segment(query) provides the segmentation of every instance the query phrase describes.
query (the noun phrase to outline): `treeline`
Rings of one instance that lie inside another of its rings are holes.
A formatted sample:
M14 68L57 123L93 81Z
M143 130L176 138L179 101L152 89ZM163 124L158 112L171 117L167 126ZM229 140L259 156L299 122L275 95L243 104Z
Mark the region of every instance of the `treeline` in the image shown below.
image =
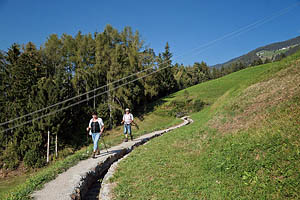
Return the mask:
M60 151L68 147L77 148L84 144L84 131L92 110L97 110L108 128L116 126L120 121L124 108L128 107L135 111L143 111L148 104L162 97L179 90L208 80L220 77L228 73L216 68L210 69L205 62L196 63L192 66L186 66L178 64L172 64L172 54L167 42L164 52L156 54L153 49L146 47L141 39L138 31L134 32L130 27L125 27L121 32L108 25L102 33L86 34L79 33L74 36L63 34L60 38L55 34L49 36L44 44L39 49L31 42L22 46L14 44L5 52L0 52L0 119L1 123L0 130L0 168L16 169L22 161L27 167L40 167L45 164L47 137L48 130L52 136L57 136ZM59 102L64 102L58 105L50 106ZM35 111L48 107L40 112ZM68 102L68 98L74 98ZM33 112L33 115L25 115Z

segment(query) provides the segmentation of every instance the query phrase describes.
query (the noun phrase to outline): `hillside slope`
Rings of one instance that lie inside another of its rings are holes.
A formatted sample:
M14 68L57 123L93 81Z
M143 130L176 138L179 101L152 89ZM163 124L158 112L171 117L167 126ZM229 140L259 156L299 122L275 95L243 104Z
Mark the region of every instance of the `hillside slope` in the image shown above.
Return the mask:
M194 123L188 127L181 128L152 141L148 144L133 151L129 157L120 163L117 172L112 180L117 183L114 193L117 199L299 199L300 157L299 149L300 143L299 135L300 129L300 52L281 61L246 69L221 78L197 85L187 89L191 96L202 99L209 104L201 111L192 115ZM181 91L166 99L167 103L173 100L182 98L186 92Z
M232 59L224 63L215 65L211 67L221 68L223 66L227 66L236 62L241 62L246 65L248 65L252 63L256 60L260 58L264 59L267 58L271 60L277 56L281 53L282 53L286 56L292 55L294 53L298 50L300 49L300 36L293 38L285 41L273 43L268 45L263 46L249 52L248 53L238 57ZM266 57L262 55L264 54L268 54Z

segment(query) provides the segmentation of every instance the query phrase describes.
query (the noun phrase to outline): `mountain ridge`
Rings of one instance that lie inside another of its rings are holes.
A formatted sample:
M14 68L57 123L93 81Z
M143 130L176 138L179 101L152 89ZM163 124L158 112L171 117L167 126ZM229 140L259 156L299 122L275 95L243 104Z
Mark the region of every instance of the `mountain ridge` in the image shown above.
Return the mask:
M225 67L237 62L240 62L246 65L250 65L256 60L258 60L262 58L256 54L260 53L258 52L268 51L272 51L274 52L285 48L285 49L284 53L275 54L274 57L274 61L278 55L283 54L285 57L294 53L299 49L300 49L300 36L297 36L297 37L287 40L279 42L275 42L264 46L259 47L243 55L234 58L229 60L229 61L211 66L213 68L218 68Z

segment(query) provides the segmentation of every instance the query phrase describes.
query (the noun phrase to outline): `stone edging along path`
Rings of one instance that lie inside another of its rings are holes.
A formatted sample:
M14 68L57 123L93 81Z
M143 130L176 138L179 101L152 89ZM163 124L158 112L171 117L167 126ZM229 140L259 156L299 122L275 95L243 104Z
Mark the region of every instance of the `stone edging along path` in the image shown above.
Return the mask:
M43 188L39 191L35 191L32 195L33 199L42 200L46 199L49 200L67 200L72 199L77 200L84 199L84 196L88 193L89 189L94 183L98 181L99 177L103 176L111 166L115 162L130 152L136 147L145 143L151 139L158 136L175 129L186 125L194 121L187 117L182 117L183 123L163 130L157 131L147 134L128 142L124 142L116 146L112 147L106 153L106 150L102 150L100 155L95 159L90 158L79 162L79 163L60 174L53 180L45 184ZM101 193L104 199L108 199L110 191L105 184L103 184L104 188ZM104 179L106 180L105 183L109 180L109 174ZM107 173L113 175L111 170Z

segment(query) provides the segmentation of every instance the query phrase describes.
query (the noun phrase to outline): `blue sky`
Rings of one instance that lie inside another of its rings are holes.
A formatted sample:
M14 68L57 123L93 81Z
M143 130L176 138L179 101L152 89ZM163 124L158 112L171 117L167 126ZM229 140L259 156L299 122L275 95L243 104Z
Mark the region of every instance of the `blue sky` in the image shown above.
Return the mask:
M241 55L260 46L274 42L286 40L300 35L300 0L229 0L225 1L217 0L153 0L149 1L135 0L102 0L31 0L0 0L0 16L1 20L0 33L0 49L5 50L14 43L22 44L32 41L38 46L42 45L50 34L55 33L59 35L63 33L74 35L80 30L84 33L101 32L107 23L121 31L127 25L139 31L144 41L157 53L163 51L165 44L169 42L174 61L187 65L195 62L204 61L211 65L224 62L230 59ZM204 49L199 47L205 44L266 17L274 16L273 19L248 31L218 41ZM280 10L298 4L280 16L279 15ZM191 49L198 49L190 53Z

